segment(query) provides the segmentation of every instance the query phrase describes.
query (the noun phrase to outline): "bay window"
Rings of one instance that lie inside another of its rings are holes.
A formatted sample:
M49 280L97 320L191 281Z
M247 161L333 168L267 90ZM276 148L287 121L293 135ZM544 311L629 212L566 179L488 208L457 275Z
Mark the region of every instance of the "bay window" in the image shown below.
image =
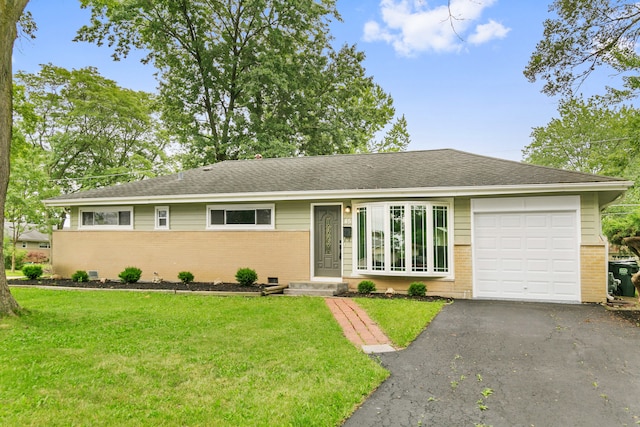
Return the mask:
M356 255L355 268L358 273L427 276L444 276L450 273L450 253L451 249L449 227L450 206L443 202L388 202L362 204L355 207L355 218L356 224L355 247Z

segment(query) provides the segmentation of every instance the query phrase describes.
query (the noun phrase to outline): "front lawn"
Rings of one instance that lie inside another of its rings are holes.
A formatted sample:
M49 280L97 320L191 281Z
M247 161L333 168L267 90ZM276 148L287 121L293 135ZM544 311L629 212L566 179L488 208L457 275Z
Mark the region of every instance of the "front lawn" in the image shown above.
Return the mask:
M213 425L217 426L262 425L330 426L339 424L389 373L346 340L323 300L316 298L271 298L211 297L133 292L61 291L15 288L11 290L21 305L30 310L30 314L17 318L0 318L0 425Z

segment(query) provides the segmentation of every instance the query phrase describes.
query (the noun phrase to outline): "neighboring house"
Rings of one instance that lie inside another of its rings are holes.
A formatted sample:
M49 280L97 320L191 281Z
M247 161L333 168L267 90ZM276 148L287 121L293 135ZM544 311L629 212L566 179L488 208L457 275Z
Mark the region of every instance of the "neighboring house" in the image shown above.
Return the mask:
M143 280L151 280L155 272L166 280L177 281L177 273L186 270L192 272L198 281L233 281L239 267L255 268L261 282L346 282L353 290L362 279L372 279L379 290L405 291L413 281L425 281L430 294L452 297L579 302L605 300L607 285L607 242L601 235L600 211L632 185L630 181L531 165L446 149L410 152L228 161L161 177L48 199L47 205L71 208L71 228L53 232L54 272L67 278L78 269L97 270L100 277L115 278L128 265L143 269Z
M26 251L27 253L32 252L36 252L41 254L48 259L50 259L50 240L48 235L37 230L36 225L30 224L26 226L25 231L19 235L17 243L16 249ZM4 234L5 238L12 239L14 228L12 223L4 221Z

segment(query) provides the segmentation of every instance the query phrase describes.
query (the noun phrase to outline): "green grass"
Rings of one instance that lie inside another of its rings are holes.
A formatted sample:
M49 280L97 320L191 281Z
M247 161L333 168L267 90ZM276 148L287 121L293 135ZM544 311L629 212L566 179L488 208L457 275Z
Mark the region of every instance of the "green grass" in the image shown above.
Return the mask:
M21 270L17 270L13 272L9 269L5 269L5 274L7 278L14 277L19 277L23 276L23 274Z
M0 426L144 425L219 426L253 425L330 426L339 424L389 373L346 340L322 298L273 298L209 297L151 293L79 291L54 291L14 288L12 293L29 314L19 318L0 318Z
M392 341L399 347L405 347L413 341L440 311L445 304L445 301L425 302L411 300L395 299L386 300L382 299L356 298L355 300L383 330Z

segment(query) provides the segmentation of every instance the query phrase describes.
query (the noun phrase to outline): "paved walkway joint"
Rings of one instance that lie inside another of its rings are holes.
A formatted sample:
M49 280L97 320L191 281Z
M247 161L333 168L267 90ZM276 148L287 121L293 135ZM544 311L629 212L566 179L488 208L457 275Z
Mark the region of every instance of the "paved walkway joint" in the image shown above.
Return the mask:
M343 330L345 337L350 340L353 344L360 347L366 353L378 353L395 351L390 340L378 326L358 304L353 299L347 298L325 298L327 305Z

